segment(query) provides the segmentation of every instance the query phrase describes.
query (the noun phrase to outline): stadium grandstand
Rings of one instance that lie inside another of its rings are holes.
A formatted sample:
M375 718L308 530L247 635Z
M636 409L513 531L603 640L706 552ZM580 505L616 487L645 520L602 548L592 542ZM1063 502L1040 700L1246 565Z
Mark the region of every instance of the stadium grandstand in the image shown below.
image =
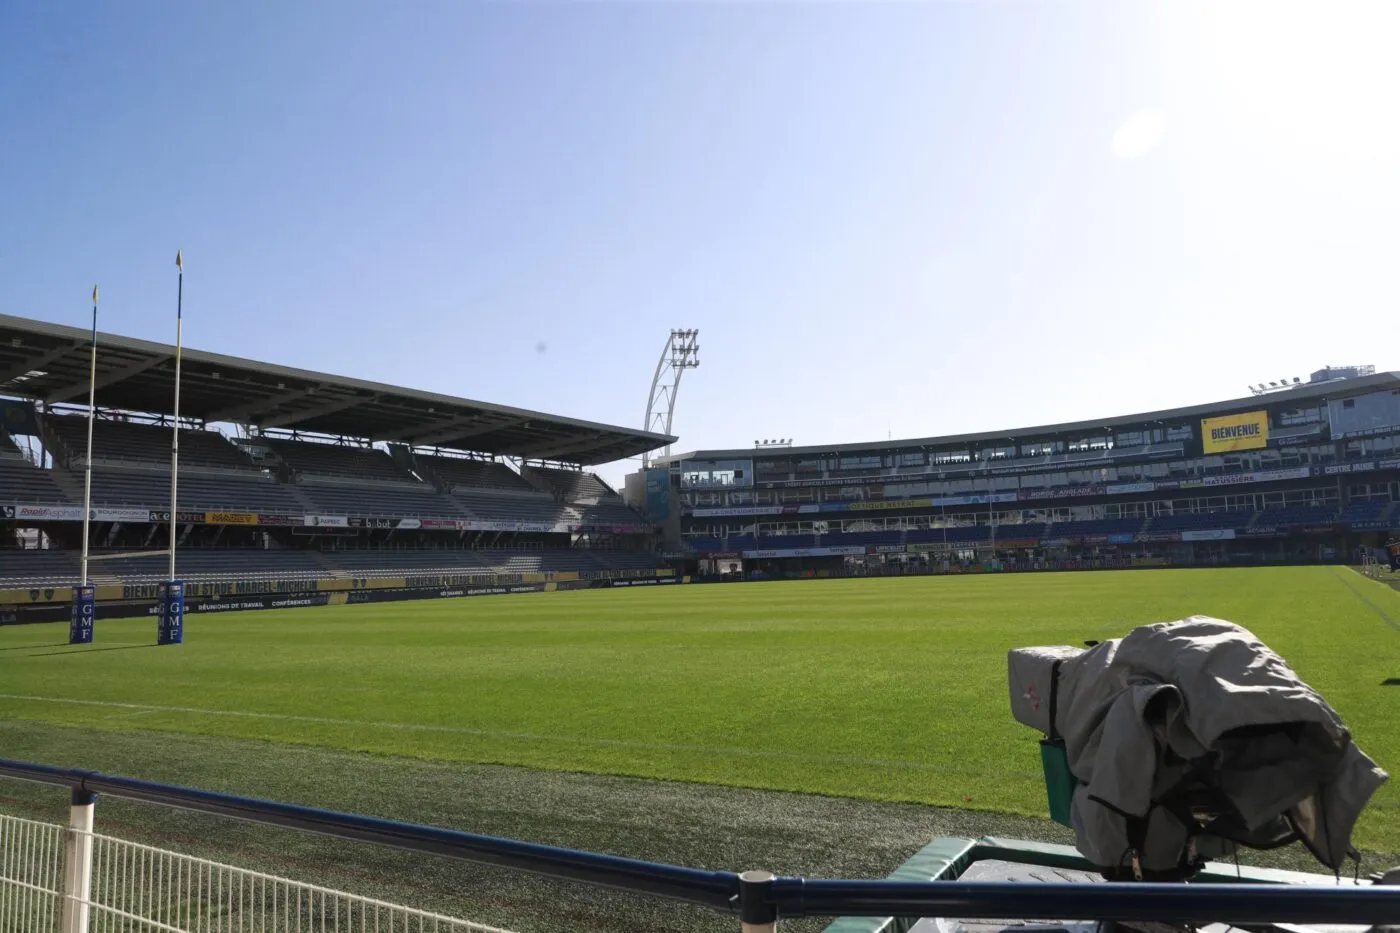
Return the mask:
M665 545L692 572L742 577L1240 564L1318 563L1349 560L1362 548L1377 547L1400 522L1400 374L1363 367L1332 367L1288 383L1252 388L1250 397L1193 407L980 434L814 447L703 450L656 460L651 470L628 477L628 492L665 531Z
M666 446L673 437L185 349L182 356L180 455L176 512L178 575L187 581L369 578L410 574L468 574L512 579L525 574L565 574L575 581L657 570L661 564L654 527L588 468ZM67 586L78 580L87 446L90 331L0 315L0 583L12 586ZM105 334L99 336L92 449L92 546L94 555L137 554L94 564L94 583L137 584L164 579L170 510L170 471L175 347Z

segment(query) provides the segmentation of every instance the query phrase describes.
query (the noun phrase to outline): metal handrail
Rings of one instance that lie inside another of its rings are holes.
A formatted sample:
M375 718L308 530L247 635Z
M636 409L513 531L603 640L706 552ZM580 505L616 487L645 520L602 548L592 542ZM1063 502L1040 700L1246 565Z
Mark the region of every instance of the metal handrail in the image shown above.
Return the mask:
M1383 924L1400 922L1400 887L1365 885L1305 886L1254 884L1033 884L996 882L811 880L767 874L708 871L176 786L73 769L0 759L0 776L71 788L76 802L102 794L325 835L478 862L633 892L666 897L721 910L738 910L747 927L767 928L779 917L819 916L1008 918L1027 917L1049 920L1157 920L1182 922Z

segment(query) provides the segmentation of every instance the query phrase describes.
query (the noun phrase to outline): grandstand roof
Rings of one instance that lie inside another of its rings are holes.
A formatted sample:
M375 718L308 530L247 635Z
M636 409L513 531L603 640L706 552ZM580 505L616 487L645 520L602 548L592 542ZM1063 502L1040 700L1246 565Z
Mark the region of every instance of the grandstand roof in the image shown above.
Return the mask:
M226 422L589 465L636 455L674 442L674 437L199 351L182 350L180 415L208 422ZM0 394L56 404L85 403L88 397L91 331L0 314ZM169 416L174 395L174 346L107 334L99 334L97 397L99 406Z
M1074 422L996 431L915 439L887 440L795 447L698 450L655 459L657 463L682 462L688 460L758 459L809 455L887 451L915 448L947 448L992 442L1030 442L1068 434L1086 436L1111 429L1128 428L1162 422L1175 422L1277 407L1295 407L1304 403L1349 396L1378 389L1400 389L1400 372L1379 372L1372 375L1314 383L1304 383L1288 389L1242 398L1173 409Z

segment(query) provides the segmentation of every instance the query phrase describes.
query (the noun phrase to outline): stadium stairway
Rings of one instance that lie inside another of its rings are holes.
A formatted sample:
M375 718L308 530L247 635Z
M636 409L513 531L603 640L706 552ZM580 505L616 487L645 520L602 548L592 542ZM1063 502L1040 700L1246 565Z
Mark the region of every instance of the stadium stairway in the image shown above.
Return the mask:
M82 472L76 473L60 469L53 469L44 471L53 482L70 501L78 505L84 503L84 481Z
M297 501L303 508L306 514L320 514L323 510L316 506L312 501L296 484L290 483L284 483L283 487L293 499Z

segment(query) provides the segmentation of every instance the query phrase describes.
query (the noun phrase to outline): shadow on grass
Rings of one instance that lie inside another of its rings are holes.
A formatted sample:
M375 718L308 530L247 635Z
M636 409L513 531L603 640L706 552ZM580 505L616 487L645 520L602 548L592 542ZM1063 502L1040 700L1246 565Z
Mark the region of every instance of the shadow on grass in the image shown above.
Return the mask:
M63 647L68 644L65 642L61 643L40 644L32 645L17 645L0 648L0 651L32 650L43 648Z
M154 648L158 646L147 644L123 645L92 648L84 646L71 646L78 650L68 651L53 651L30 655L32 657L66 656L83 655L99 652L134 649ZM35 647L53 647L51 646L31 646Z
M1400 677L1391 677L1393 678L1388 678L1382 681L1381 686L1400 686Z

